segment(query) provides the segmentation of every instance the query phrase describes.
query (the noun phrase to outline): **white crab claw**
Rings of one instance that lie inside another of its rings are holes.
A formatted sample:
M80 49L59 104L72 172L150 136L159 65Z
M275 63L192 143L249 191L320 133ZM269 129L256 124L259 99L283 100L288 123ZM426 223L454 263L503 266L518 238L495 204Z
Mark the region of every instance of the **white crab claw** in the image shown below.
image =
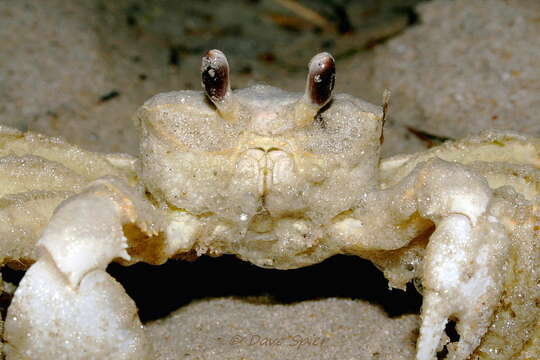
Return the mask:
M126 205L114 198L115 194L100 183L86 191L63 202L52 217L39 242L42 252L40 258L26 273L14 295L13 300L9 308L5 326L6 349L7 359L127 359L148 359L148 347L142 325L137 315L137 307L121 286L105 271L108 264L115 258L129 259L126 249L127 243L121 226L128 220Z
M76 287L85 274L96 269L104 269L115 258L131 259L126 251L127 243L122 230L121 219L117 205L109 198L98 195L83 194L69 199L62 204L57 210L37 244L48 252L61 272L67 277L71 286Z
M121 285L103 270L94 270L84 276L76 290L68 286L65 278L47 253L28 270L15 293L6 318L4 335L6 342L4 349L7 359L38 359L42 360L73 359L148 359L149 348L142 325L137 315L137 309L134 303L125 292Z
M477 226L473 226L469 218L460 214L451 214L439 222L435 231L431 237L426 252L423 275L424 298L422 308L420 335L417 346L417 360L433 360L441 344L442 335L449 320L456 320L456 328L460 337L457 343L448 346L449 353L448 359L465 360L479 344L489 325L489 321L500 297L502 286L504 263L508 241L504 231L500 226L479 219Z

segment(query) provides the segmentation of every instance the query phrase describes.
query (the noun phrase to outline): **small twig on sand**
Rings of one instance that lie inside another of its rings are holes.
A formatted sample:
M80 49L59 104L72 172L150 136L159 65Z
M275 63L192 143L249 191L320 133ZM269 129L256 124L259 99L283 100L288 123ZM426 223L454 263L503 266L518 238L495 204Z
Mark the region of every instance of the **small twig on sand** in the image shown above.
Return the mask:
M441 144L449 140L456 140L448 137L439 136L435 135L407 126L406 128L408 132L409 132L414 135L420 140L425 143L428 148L430 148Z
M315 25L321 28L326 31L333 32L337 31L334 24L318 13L311 9L301 4L295 0L274 0L275 2L293 12L298 16Z

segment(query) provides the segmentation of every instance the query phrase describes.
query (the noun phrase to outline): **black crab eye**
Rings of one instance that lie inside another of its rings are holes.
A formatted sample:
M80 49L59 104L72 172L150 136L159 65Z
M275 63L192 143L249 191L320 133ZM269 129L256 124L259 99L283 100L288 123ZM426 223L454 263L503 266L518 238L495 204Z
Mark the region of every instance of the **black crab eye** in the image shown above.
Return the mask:
M324 52L316 55L312 58L309 64L309 71L306 92L312 103L322 107L331 99L335 81L335 75L336 71L334 58L328 53Z
M207 52L207 53L202 59L201 73L203 86L207 95L214 103L223 101L230 91L229 78L229 65L226 56L219 50L214 49Z

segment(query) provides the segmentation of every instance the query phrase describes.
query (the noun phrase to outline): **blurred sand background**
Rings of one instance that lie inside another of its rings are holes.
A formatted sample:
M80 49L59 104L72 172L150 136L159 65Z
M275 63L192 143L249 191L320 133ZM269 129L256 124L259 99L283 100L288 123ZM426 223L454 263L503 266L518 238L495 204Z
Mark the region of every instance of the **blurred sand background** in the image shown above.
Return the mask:
M330 51L337 60L336 92L346 92L379 104L383 89L390 88L393 93L383 152L385 156L422 150L449 138L457 138L489 128L509 129L540 135L540 67L536 66L540 55L540 2L533 0L422 1L416 0L317 1L253 0L224 1L122 0L112 1L24 0L2 0L0 4L0 123L63 138L89 150L105 152L124 152L137 155L137 137L130 116L148 97L163 91L200 88L200 58L207 49L220 48L229 59L233 89L261 82L295 91L303 91L309 58L320 51ZM241 281L223 291L200 293L197 301L179 300L175 314L147 325L154 342L158 359L411 359L418 330L418 301L390 316L383 304L386 297L401 301L396 291L372 290L377 296L370 296L370 286L386 288L384 279L368 280L377 271L361 260L340 273L342 288L326 291L337 270L327 263L296 278L300 285L280 277L283 291L293 292L286 302L275 299L275 288L259 286L247 298ZM226 266L239 267L246 279L261 272L235 263L230 265L175 269L174 275L144 268L145 275L162 276L161 286L188 293L196 287L219 286L208 280L197 280L198 271L225 271ZM253 335L273 339L298 335L326 338L325 344L301 347L249 345ZM161 296L159 290L142 287L136 290L121 279L137 301L137 291ZM129 270L114 268L119 279ZM343 291L347 286L361 289L359 293ZM185 287L186 276L194 282L193 287ZM299 286L315 277L309 288ZM231 344L237 334L243 340ZM143 313L148 306L139 301ZM323 291L310 293L319 286ZM158 317L148 315L148 322Z

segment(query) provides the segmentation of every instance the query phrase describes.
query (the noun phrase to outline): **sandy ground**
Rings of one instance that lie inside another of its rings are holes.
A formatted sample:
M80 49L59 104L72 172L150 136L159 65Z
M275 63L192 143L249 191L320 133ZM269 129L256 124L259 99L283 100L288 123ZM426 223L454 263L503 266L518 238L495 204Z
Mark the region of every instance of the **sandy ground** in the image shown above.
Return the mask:
M414 357L419 318L415 315L405 315L391 320L383 310L367 302L331 298L315 301L304 301L290 305L266 304L251 299L218 298L193 303L176 311L171 317L148 324L146 329L154 345L156 359L292 359L351 359L360 360L383 359L407 360ZM176 346L169 346L172 341Z
M338 21L340 11L325 7L322 1L315 9L328 18L332 29L322 29L280 5L278 1L198 2L157 1L73 2L54 0L46 2L22 0L0 2L0 39L4 56L0 57L0 122L23 130L27 129L65 138L90 150L137 154L137 136L131 121L132 114L146 99L159 92L184 89L200 89L200 60L205 51L212 48L223 49L229 58L233 89L261 82L296 91L303 91L309 59L319 51L330 51L335 55L338 65L337 92L347 91L362 97L370 92L369 84L362 80L352 84L347 81L353 71L357 77L367 78L370 70L361 63L371 61L368 55L373 45L404 30L410 19L405 7L416 1L393 1L353 3L346 8L348 16ZM342 70L340 66L353 56L359 63ZM381 94L369 97L380 103ZM343 34L334 28L344 27Z
M495 0L481 0L475 1L458 0L424 4L418 8L422 22L402 35L392 39L386 44L376 49L372 85L374 89L390 88L393 93L393 117L401 124L450 138L460 138L483 129L496 128L540 135L540 123L538 116L540 109L540 69L537 64L540 53L540 2L527 0L511 2Z

